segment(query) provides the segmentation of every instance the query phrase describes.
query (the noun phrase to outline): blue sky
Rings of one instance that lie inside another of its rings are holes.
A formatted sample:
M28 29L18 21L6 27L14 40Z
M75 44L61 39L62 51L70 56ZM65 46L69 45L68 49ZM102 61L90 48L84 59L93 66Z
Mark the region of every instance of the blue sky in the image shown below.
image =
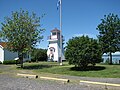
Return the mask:
M102 19L104 15L106 15L110 13L112 13L117 14L120 18L120 0L62 0L62 34L64 35L65 39L65 43L71 38L74 36L88 35L91 37L96 38L96 34L97 36L99 34L97 30L96 29L97 25L101 22L100 19ZM42 28L44 28L47 30L43 33L44 37L43 41L36 47L41 48L47 48L48 45L47 38L50 34L50 31L54 29L55 27L59 29L59 10L57 10L57 1L59 0L0 0L0 23L4 22L4 18L5 16L9 16L11 15L11 11L17 11L21 8L30 12L34 12L38 15L36 16L40 16L43 14L47 14L41 20ZM0 24L0 28L1 28L1 24Z

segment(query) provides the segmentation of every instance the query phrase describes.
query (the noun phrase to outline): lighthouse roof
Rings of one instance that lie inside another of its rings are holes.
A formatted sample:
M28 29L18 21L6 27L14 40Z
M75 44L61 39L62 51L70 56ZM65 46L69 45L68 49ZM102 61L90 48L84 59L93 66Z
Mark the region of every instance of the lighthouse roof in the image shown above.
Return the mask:
M60 32L60 29L59 31L56 27L55 29L51 30L51 32Z

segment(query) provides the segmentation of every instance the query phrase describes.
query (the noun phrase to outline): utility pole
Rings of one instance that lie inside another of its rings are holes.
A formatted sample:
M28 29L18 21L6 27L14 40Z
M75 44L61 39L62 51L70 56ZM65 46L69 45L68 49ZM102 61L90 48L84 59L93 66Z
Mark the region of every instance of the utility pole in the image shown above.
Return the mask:
M63 65L62 60L62 37L63 39L62 34L62 0L60 0L60 65Z

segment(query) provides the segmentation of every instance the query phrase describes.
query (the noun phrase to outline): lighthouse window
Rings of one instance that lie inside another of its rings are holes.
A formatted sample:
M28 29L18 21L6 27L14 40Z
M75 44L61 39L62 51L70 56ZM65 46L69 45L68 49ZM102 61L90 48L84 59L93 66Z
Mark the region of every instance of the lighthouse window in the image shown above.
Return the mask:
M55 48L53 47L51 47L49 48L51 52L55 52Z
M56 35L56 32L53 32L52 35Z

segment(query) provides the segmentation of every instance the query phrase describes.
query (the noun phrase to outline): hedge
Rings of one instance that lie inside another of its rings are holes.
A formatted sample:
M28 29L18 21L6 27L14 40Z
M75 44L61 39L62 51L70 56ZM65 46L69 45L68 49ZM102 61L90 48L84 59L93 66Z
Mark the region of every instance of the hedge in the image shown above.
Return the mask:
M16 64L16 61L14 60L6 60L2 62L4 63L2 64L7 64L5 65L10 64Z
M2 64L1 60L0 63L1 64Z

